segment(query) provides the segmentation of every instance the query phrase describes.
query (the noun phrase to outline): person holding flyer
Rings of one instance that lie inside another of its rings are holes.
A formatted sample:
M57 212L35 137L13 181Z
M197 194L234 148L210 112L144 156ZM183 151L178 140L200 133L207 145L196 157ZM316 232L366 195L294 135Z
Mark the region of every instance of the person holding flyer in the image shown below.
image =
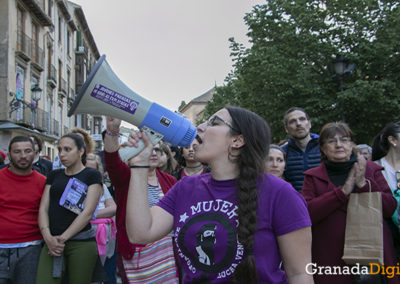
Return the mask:
M86 151L84 140L78 134L67 134L60 139L58 145L59 157L65 168L53 171L49 174L41 201L39 213L39 226L45 242L40 257L36 283L61 283L66 271L68 272L69 283L79 284L90 283L98 256L95 234L89 222L93 218L102 190L102 177L98 170L85 167ZM81 196L86 196L82 211L77 214L73 202L79 199L76 195L81 189L85 189Z

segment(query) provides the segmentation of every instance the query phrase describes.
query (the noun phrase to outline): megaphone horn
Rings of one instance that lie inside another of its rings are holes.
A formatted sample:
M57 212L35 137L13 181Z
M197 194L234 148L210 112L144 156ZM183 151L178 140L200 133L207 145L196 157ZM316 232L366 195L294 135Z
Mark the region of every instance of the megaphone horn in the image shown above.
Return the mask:
M177 113L171 111L154 102L153 103L135 93L122 82L115 74L105 59L103 54L94 67L86 81L85 81L68 113L69 117L75 114L85 113L95 115L104 115L120 119L132 124L145 131L154 145L162 139L170 143L174 146L189 146L197 135L196 129L189 120ZM125 161L137 154L144 147L143 143L137 148L128 147L124 150L119 152L121 159Z

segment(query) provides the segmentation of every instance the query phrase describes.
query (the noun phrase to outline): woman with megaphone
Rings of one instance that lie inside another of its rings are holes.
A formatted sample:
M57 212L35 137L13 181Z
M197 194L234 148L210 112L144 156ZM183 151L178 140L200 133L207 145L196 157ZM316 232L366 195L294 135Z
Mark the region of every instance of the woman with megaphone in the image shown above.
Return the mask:
M198 134L194 145L195 159L209 165L212 173L184 177L154 206L150 208L146 205L148 201L147 182L150 172L145 168L150 165L154 147L145 133L132 133L127 144L136 148L141 140L147 146L138 155L127 161L130 168L130 182L127 204L126 227L129 238L132 242L144 244L156 241L174 230L175 243L177 247L177 255L184 272L183 283L288 283L305 284L313 283L312 276L306 274L305 268L311 261L311 223L304 199L288 183L270 174L265 174L265 162L270 142L270 132L268 124L258 115L242 108L229 106L218 111L207 121L197 127ZM282 260L286 271L279 269Z
M117 251L122 257L123 268L126 274L122 276L129 283L178 283L178 280L171 234L167 234L158 240L144 244L130 243L126 231L126 221L127 199L128 192L131 175L131 170L129 166L122 161L118 151L120 147L118 139L121 120L113 118L107 118L107 128L104 143L104 159L109 176L114 187L117 206L116 220L117 226ZM152 149L147 162L141 169L147 172L147 176L144 183L148 192L145 203L145 207L151 207L158 202L161 197L176 183L176 179L170 175L161 171L157 168L160 162L160 153L161 155L160 143L157 143Z

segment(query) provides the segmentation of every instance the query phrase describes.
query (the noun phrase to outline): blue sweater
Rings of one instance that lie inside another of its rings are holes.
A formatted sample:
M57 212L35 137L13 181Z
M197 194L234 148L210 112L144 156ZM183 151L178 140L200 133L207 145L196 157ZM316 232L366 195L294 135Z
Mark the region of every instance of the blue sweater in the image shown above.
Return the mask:
M311 134L311 139L308 143L304 152L296 144L293 138L289 139L288 143L281 147L286 152L286 166L284 174L285 179L292 184L295 189L300 192L302 188L304 179L303 171L304 172L309 169L320 165L320 153L319 149L318 140L319 136L316 134Z

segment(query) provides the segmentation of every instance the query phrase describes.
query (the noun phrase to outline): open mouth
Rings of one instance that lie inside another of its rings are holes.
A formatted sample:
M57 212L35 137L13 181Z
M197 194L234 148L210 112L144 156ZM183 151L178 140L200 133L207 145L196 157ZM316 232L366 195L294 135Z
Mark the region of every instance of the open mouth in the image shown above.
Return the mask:
M202 144L202 140L199 135L196 135L195 139L197 140L199 144Z

